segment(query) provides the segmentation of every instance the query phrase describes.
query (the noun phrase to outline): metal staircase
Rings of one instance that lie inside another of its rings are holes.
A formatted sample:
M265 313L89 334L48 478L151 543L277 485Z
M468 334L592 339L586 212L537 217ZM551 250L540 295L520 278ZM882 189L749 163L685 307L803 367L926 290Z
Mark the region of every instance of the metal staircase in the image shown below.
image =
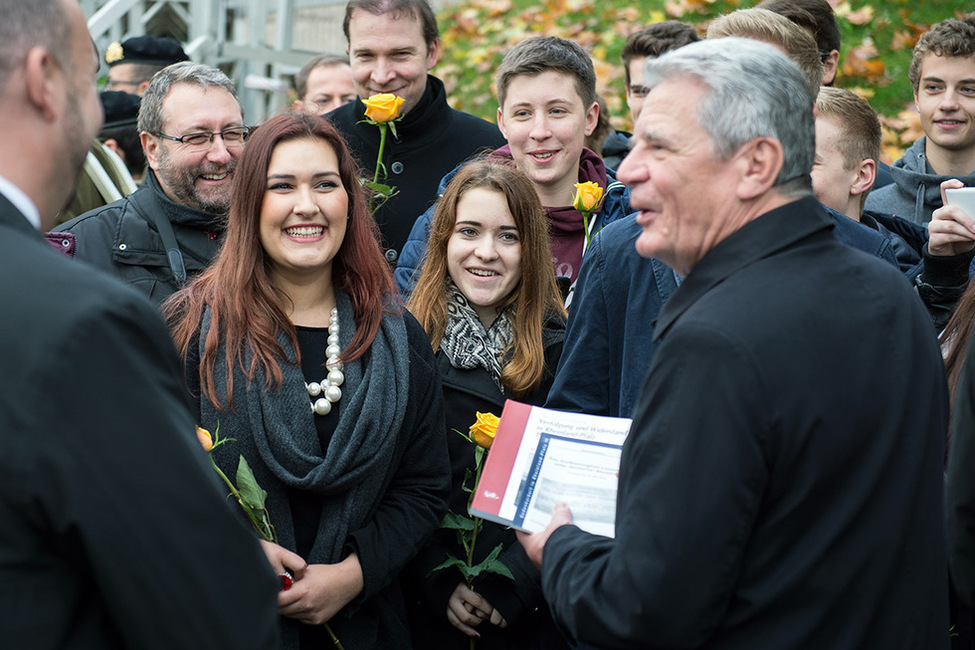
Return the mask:
M256 124L289 105L290 79L307 59L321 52L342 53L347 49L341 27L346 0L79 0L88 20L89 28L101 55L111 42L146 33L172 37L184 44L184 49L191 59L222 69L236 83L247 123Z

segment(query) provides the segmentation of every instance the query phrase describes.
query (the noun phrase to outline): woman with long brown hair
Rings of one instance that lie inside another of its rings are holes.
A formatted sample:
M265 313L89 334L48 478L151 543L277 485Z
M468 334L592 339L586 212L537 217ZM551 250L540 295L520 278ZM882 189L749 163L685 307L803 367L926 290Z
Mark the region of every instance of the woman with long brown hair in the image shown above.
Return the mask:
M435 349L444 392L453 488L450 502L452 511L467 516L468 493L463 490L466 474L475 470L474 445L450 429L466 431L478 411L500 414L506 397L541 405L547 395L562 347L565 314L555 280L548 237L548 221L530 179L513 166L501 162L475 161L462 167L437 203L422 273L408 306L425 329ZM468 648L470 637L478 637L482 648L527 648L562 647L563 642L551 621L541 597L539 573L529 563L512 530L484 521L475 546L475 563L482 561L499 543L504 547L499 560L513 573L514 580L494 574L478 576L471 589L454 568L428 573L449 555L461 556L461 549L451 530L440 530L423 549L410 569L411 619L415 647Z
M397 575L442 517L449 488L443 426L442 395L429 343L420 325L401 308L358 181L356 166L343 140L323 118L286 113L257 128L239 161L224 244L212 266L165 305L178 349L187 361L187 380L199 406L201 425L236 440L214 450L215 461L228 476L234 476L239 453L246 459L267 496L267 508L281 545L264 544L273 569L294 573L294 585L278 597L286 648L327 647L322 624L327 621L346 648L409 648Z

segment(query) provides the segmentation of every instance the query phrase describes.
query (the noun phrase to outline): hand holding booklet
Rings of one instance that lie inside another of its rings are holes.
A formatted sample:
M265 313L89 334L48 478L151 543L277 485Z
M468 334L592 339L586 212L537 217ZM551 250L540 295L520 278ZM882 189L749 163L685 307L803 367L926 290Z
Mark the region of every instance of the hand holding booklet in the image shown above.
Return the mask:
M565 502L571 510L574 524L587 532L608 537L614 537L616 500L622 446L630 427L631 419L590 415L546 409L508 400L505 404L498 429L471 505L471 514L527 532L536 532L547 526L556 503Z

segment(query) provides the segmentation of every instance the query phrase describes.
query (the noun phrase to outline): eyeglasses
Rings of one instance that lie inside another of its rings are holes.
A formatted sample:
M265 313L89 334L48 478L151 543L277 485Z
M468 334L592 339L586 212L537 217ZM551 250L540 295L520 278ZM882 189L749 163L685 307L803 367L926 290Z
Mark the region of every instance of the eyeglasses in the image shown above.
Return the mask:
M121 86L125 85L132 86L138 86L142 83L140 81L120 80L108 79L105 85L105 89L110 89L116 86Z
M647 96L650 91L649 87L641 85L630 85L629 88L630 92L633 96L642 98Z
M176 137L160 133L152 133L157 137L174 141L195 148L209 148L212 144L216 136L220 136L227 148L231 148L243 146L250 132L250 127L242 126L228 128L218 132L198 132Z

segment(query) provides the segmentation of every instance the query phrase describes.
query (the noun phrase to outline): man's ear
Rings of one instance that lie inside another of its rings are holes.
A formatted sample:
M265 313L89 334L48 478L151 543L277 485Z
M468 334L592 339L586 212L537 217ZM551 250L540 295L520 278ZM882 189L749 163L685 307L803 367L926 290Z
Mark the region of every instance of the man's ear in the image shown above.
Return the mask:
M586 124L584 133L586 137L591 136L595 129L598 123L599 107L598 101L593 103L586 112Z
M739 181L736 196L743 201L754 199L766 193L773 187L784 164L784 151L779 141L769 137L758 137L744 144L736 154L739 171Z
M107 148L110 149L124 161L124 152L118 144L117 140L112 138L108 138L101 143Z
M431 70L436 65L439 60L440 54L440 48L441 44L439 39L435 39L428 47L426 66L427 71Z
M876 179L876 175L877 163L872 159L864 159L859 165L856 178L850 190L850 194L856 196L869 192L873 186Z
M147 132L144 131L140 133L140 140L149 166L154 172L158 170L159 148L161 145L158 139Z
M832 85L835 81L836 75L838 71L839 52L834 49L827 55L826 59L823 63L824 74L823 75L822 85Z
M37 46L30 49L27 54L24 64L24 71L27 97L30 104L43 115L44 119L51 121L56 120L58 112L57 107L59 69L50 52L45 48Z
M506 128L504 123L503 114L501 107L499 106L497 113L497 125L506 141L508 138L506 131Z

